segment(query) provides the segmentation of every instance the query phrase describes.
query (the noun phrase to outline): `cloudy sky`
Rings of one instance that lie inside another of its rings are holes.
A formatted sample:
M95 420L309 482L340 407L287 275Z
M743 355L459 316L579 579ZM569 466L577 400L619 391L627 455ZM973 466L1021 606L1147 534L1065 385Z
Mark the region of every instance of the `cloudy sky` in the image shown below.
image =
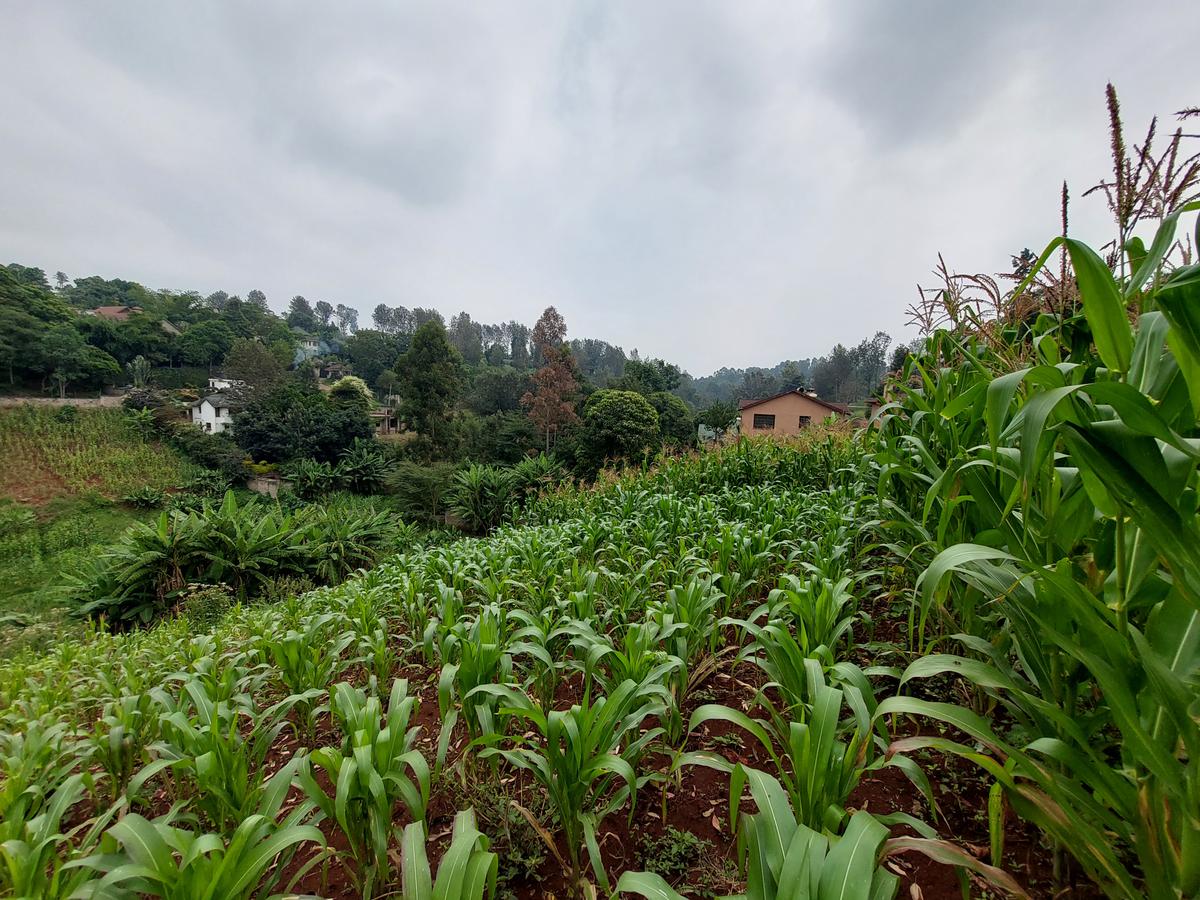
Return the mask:
M1131 126L1200 102L1195 46L1200 10L1195 0L1150 3L778 2L353 2L6 2L0 3L6 35L0 61L0 258L79 276L125 277L159 288L264 292L277 310L295 293L370 310L379 302L467 311L477 320L533 319L550 303L564 314L572 336L591 336L680 363L695 374L818 354L880 328L904 337L903 310L942 252L958 270L1000 270L1015 249L1040 248L1056 231L1059 184L1066 176L1078 193L1104 173L1107 159L1103 84L1115 81ZM1110 237L1102 202L1092 197L1074 208L1075 234L1101 243Z

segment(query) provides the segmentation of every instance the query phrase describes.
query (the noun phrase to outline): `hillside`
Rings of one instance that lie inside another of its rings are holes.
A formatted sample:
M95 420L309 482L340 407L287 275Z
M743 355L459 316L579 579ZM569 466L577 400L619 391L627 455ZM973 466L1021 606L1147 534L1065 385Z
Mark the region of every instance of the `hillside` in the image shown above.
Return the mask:
M30 507L43 507L52 500L90 495L114 501L147 485L162 490L175 487L197 474L198 469L170 448L143 438L119 409L86 409L25 406L0 410L0 452L5 464L0 470L0 496Z
M30 630L8 626L23 626L59 605L57 589L64 574L77 571L100 547L110 543L129 525L149 515L119 501L144 487L166 490L185 483L200 470L171 448L143 438L118 409L58 409L27 406L0 411L0 520L0 649L18 637L25 644L41 633L60 627L58 614L51 614L43 627Z

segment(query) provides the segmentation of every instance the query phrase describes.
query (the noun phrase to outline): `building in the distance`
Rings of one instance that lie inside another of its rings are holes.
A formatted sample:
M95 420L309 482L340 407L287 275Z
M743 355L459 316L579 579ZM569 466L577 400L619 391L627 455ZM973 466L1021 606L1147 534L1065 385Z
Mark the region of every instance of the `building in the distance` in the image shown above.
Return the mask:
M220 433L232 425L232 415L239 405L237 399L225 391L218 391L205 396L191 406L191 419L193 423L208 433Z
M740 433L744 435L767 434L792 435L798 434L811 424L818 423L831 416L844 418L850 414L845 406L820 399L816 394L799 389L793 389L762 399L744 401L739 404L740 418Z

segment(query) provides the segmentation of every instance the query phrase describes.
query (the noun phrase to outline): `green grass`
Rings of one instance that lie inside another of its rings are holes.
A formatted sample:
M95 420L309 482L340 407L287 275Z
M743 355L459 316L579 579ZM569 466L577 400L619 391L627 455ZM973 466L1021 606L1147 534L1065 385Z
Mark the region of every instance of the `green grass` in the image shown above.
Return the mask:
M0 456L6 463L0 478L0 495L38 506L55 497L83 495L94 491L113 500L147 486L162 489L178 486L197 474L200 469L171 449L141 436L120 409L57 409L29 406L0 410Z
M0 535L0 657L22 647L37 647L62 637L63 630L74 631L79 627L67 619L61 587L65 574L76 570L114 540L132 523L148 519L154 512L134 510L115 504L95 495L76 498L58 498L42 508L33 522ZM16 505L6 502L1 505L5 511L15 510Z
M64 575L77 570L136 521L145 521L152 513L134 510L114 502L142 488L168 489L185 483L201 470L172 449L140 436L120 409L59 409L27 406L0 410L0 458L6 462L0 470L0 656L21 647L42 647L81 627L66 618L61 590Z

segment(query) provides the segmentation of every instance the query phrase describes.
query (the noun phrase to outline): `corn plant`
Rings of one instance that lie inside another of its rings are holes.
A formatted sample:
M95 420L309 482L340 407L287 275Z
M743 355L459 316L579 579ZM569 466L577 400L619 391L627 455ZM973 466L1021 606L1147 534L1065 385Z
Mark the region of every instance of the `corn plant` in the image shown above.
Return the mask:
M99 874L79 888L74 896L102 898L135 895L173 900L209 900L216 897L242 900L270 893L280 882L289 862L304 843L324 847L324 837L318 828L304 822L312 808L302 803L280 820L280 809L291 783L291 771L278 773L268 784L258 807L238 823L230 835L198 833L163 821L152 822L132 812L106 831L98 854L69 864ZM301 867L291 881L296 882L312 864Z
M1040 313L982 329L960 328L933 333L924 352L907 362L892 411L879 422L872 461L886 505L881 506L889 547L920 575L909 619L914 650L948 649L913 661L904 682L952 672L973 692L969 707L902 696L880 703L880 713L906 713L953 723L974 742L913 738L897 742L896 751L925 744L972 760L994 780L1014 810L1040 827L1055 843L1054 875L1061 884L1069 876L1067 856L1110 897L1193 896L1200 888L1200 783L1194 710L1200 592L1200 527L1194 502L1200 453L1195 438L1200 405L1198 266L1171 264L1180 216L1200 208L1187 201L1164 216L1149 247L1132 235L1121 203L1120 239L1111 262L1080 241L1064 236L1052 241L1008 303L1028 303ZM1169 165L1153 177L1189 179L1194 191L1197 167ZM1041 270L1056 251L1061 258L1058 282L1046 287ZM1018 727L1000 730L982 714L1008 710ZM1118 160L1117 177L1123 186L1134 170ZM1124 152L1114 105L1114 152ZM1057 309L1040 308L1053 289ZM1186 201L1189 187L1171 193Z
M0 888L6 896L54 899L72 897L87 877L85 873L69 867L68 860L76 845L86 853L92 848L116 810L112 808L95 818L63 831L63 820L88 790L95 790L87 774L74 774L58 785L49 796L36 806L23 804L7 809L0 821Z
M468 809L457 813L454 820L450 846L442 856L435 881L432 875L426 848L426 831L423 823L415 822L405 826L401 839L401 892L405 900L434 900L438 898L460 898L464 900L482 900L495 895L498 860L496 853L489 851L489 839L478 830L473 810Z
M133 777L150 763L149 747L158 737L160 728L159 709L149 693L126 695L109 702L94 729L86 738L86 752L91 762L99 766L107 777L110 800L114 802L127 791Z
M533 731L533 738L519 738L509 749L496 746L505 741L504 734L487 734L480 739L482 758L498 756L513 766L528 771L548 795L565 838L567 853L565 859L551 836L535 824L550 850L570 875L572 885L584 884L583 854L587 853L593 873L605 891L609 880L601 859L595 831L601 819L629 804L631 818L638 789L651 777L637 774L636 766L645 747L661 732L660 728L641 730L646 719L662 713L669 698L662 686L624 681L610 694L561 711L545 712L522 691L506 685L482 685L475 690L500 698L500 713L522 719Z
M460 621L445 646L457 652L457 660L443 665L438 684L439 705L443 718L447 720L458 716L453 704L457 699L469 737L474 738L497 731L503 731L502 723L496 720L496 699L473 690L481 685L508 682L512 674L512 657L508 649L508 617L506 611L496 606L483 609L473 621Z
M380 699L342 682L331 691L331 708L344 736L342 748L321 748L299 762L297 780L307 796L346 836L353 865L347 871L366 898L388 883L390 868L389 847L393 837L393 808L402 800L413 820L423 823L431 789L431 774L426 760L414 747L419 728L408 726L417 700L407 695L407 681L394 680L385 715ZM313 764L325 773L332 787L332 795L322 788L312 773Z
M316 720L325 709L317 700L327 695L329 686L347 664L342 655L354 641L354 634L344 634L332 639L328 632L334 616L327 614L311 618L302 631L290 630L281 637L265 639L262 646L272 662L274 672L293 700L301 733L310 739L314 733Z
M730 825L738 834L738 858L747 873L747 898L809 898L823 900L894 898L900 879L881 864L890 856L906 852L919 852L939 862L954 865L983 877L986 881L1016 897L1028 896L1005 872L979 862L971 854L951 844L929 837L892 837L885 822L862 810L847 818L844 828L824 832L800 822L790 807L788 795L776 779L758 770L738 765L731 775ZM747 786L758 810L752 814L740 813L741 794Z
M287 724L285 717L289 703L285 701L262 712L255 711L244 696L228 700L215 698L209 686L199 677L188 680L178 701L163 691L155 691L155 699L165 710L160 717L161 739L152 748L159 758L170 761L170 773L179 782L189 801L212 827L222 832L246 818L260 805L264 790L264 763L273 744ZM248 734L242 731L244 725L249 725Z

